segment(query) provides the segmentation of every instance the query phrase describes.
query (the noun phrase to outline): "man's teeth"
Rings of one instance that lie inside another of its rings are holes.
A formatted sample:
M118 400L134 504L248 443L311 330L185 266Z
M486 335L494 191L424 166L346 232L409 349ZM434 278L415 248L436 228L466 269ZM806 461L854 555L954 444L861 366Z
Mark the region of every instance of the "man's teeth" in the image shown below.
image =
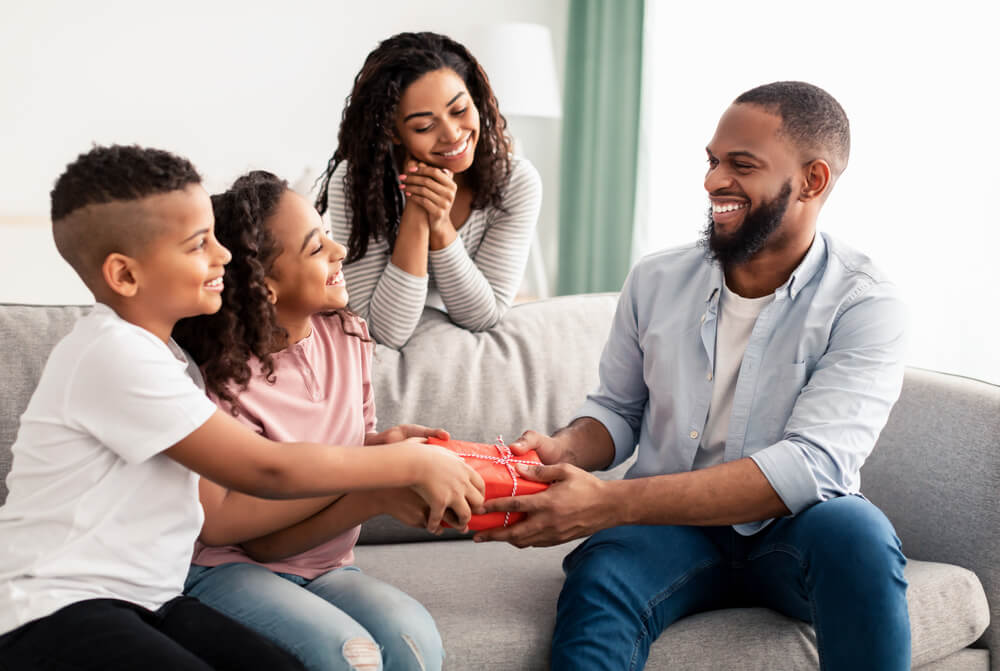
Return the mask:
M442 155L446 157L451 157L456 156L464 152L467 147L469 140L468 136L465 141L460 147L452 151L447 152L443 152Z
M714 213L722 213L736 210L741 209L747 206L747 203L726 203L728 204L716 205L711 206Z

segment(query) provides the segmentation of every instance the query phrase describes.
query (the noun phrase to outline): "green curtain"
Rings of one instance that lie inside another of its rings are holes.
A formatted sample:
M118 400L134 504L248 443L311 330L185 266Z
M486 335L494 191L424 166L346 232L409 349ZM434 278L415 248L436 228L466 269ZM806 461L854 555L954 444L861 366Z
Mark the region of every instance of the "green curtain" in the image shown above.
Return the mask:
M564 294L619 290L630 267L636 176L642 64L643 0L570 0L562 138L559 242L557 293Z

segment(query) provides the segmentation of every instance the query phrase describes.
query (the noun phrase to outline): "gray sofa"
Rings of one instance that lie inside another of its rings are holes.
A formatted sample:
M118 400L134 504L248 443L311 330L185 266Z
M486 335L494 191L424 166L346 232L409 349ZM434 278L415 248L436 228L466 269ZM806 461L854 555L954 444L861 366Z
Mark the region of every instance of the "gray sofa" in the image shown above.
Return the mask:
M901 397L863 474L863 491L893 520L910 562L906 570L913 635L913 667L927 671L1000 669L1000 387L953 376L909 368ZM528 427L549 432L561 426L595 383L597 363L615 305L614 294L562 297L515 306L496 330L474 334L453 327L441 314L431 311L403 351L376 348L375 385L380 427L411 420L448 428L456 438L491 442L499 433L509 440ZM356 561L369 573L391 581L423 602L435 616L447 649L446 669L526 670L547 668L548 647L562 575L560 561L572 546L522 550L499 544L477 545L451 532L438 538L379 517L365 525ZM810 626L764 609L735 609L694 615L672 626L654 645L647 669L818 669L814 634ZM18 418L26 405L50 349L86 308L2 305L0 309L0 477L7 474ZM6 496L6 487L0 484L0 501Z

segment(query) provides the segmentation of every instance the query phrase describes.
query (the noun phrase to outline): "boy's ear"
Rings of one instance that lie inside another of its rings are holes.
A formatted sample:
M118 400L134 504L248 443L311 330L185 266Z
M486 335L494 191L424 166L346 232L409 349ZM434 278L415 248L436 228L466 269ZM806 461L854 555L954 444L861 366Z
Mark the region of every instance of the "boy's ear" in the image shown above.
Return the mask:
M134 297L138 290L138 282L136 276L136 259L117 252L108 255L101 267L101 273L105 282L112 291L124 297Z

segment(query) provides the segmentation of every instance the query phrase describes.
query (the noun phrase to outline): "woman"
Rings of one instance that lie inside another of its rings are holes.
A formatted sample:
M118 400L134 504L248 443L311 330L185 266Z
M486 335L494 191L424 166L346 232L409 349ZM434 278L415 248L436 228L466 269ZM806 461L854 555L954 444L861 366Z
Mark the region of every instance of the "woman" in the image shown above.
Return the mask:
M443 35L424 33L402 33L385 40L367 56L345 107L336 151L329 162L315 207L330 220L332 237L349 242L344 272L351 289L350 309L365 319L375 340L395 348L402 347L412 334L426 305L446 311L453 322L472 331L494 327L509 307L520 285L540 207L541 183L537 172L527 160L512 157L506 126L485 73L465 47Z

